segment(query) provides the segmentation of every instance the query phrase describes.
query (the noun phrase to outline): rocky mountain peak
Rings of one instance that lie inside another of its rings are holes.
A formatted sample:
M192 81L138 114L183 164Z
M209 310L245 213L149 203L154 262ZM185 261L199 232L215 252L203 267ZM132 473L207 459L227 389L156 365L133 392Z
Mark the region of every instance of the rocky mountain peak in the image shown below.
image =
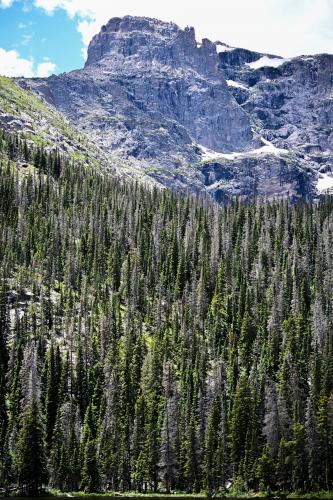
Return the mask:
M216 44L207 39L197 44L194 28L190 27L182 29L175 24L144 17L126 16L122 18L112 18L91 41L88 51L88 58L84 69L63 79L61 85L73 87L74 107L70 101L64 103L62 90L52 81L52 95L58 107L60 96L62 109L67 113L71 108L71 118L82 122L82 113L79 108L85 107L87 100L94 102L93 123L97 122L96 113L103 121L103 129L111 134L107 137L108 148L116 149L120 147L136 157L150 162L163 157L168 165L179 164L179 160L194 163L198 160L197 144L220 151L231 151L248 147L252 142L252 132L249 118L230 95L216 48ZM123 129L126 122L126 133L119 138L119 129ZM79 81L82 91L78 104ZM97 104L96 95L99 103L104 102L102 108ZM116 117L120 123L114 128ZM88 80L92 84L88 90Z
M333 132L332 78L333 56L327 55L284 59L280 56L256 52L205 39L198 43L194 29L190 27L183 29L174 24L144 17L125 16L111 19L90 42L85 68L49 78L20 81L21 86L35 91L59 110L93 140L108 155L114 155L152 177L159 183L181 190L206 191L218 201L223 201L228 194L301 197L314 197L317 180L319 186L333 183Z
M115 69L118 73L125 63L125 72L129 66L139 61L142 68L142 63L152 63L172 67L180 67L187 65L198 68L205 66L205 70L215 74L219 63L215 44L207 39L197 44L194 27L179 28L176 24L143 17L126 16L122 18L112 18L92 40L89 46L86 68L97 65L107 66L109 70Z

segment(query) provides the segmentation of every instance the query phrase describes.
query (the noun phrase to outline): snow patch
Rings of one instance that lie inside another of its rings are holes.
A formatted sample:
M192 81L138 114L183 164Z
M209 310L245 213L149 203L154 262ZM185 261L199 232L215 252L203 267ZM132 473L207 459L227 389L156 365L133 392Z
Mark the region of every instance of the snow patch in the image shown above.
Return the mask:
M245 89L243 90L248 90L248 87L238 82L231 80L226 80L227 84L229 87L238 88Z
M204 161L209 160L213 160L221 157L222 155L223 157L223 153L220 153L205 147L199 144L197 146L199 147L202 153L202 158ZM195 145L197 144L192 144Z
M333 190L333 174L329 175L325 173L321 173L319 176L316 186L317 190L321 193L325 193L324 192Z
M233 51L235 48L221 42L217 42L216 45L217 53L222 53L226 52Z
M253 62L247 63L245 63L249 68L254 69L258 69L264 67L272 67L276 68L289 61L291 59L277 58L273 58L266 56L264 56L259 59Z
M235 160L239 158L244 158L264 154L279 155L288 154L290 150L278 148L273 144L262 137L261 140L264 145L261 147L253 150L242 152L223 153L211 150L203 146L198 144L198 146L202 152L202 158L204 161L211 160L220 159Z

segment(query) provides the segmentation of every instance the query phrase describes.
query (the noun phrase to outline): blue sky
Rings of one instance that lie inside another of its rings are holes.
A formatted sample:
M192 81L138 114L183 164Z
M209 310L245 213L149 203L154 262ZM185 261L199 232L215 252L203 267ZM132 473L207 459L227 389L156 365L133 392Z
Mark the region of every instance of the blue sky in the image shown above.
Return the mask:
M23 2L17 1L9 8L4 8L0 9L0 47L7 51L16 51L22 59L32 61L33 59L33 71L37 71L37 66L45 61L55 65L54 70L57 72L67 71L83 65L83 59L81 55L82 41L81 35L77 30L74 22L63 9L57 9L53 15L47 14L45 10L35 7L32 2Z
M108 19L115 16L132 15L140 15L158 18L167 21L174 21L182 27L190 25L195 27L198 41L205 36L214 41L220 40L234 46L239 46L288 57L323 52L333 53L333 0L205 0L205 2L171 0L165 1L148 0L0 0L0 74L11 76L46 76L52 73L56 74L83 66L87 45L92 37Z

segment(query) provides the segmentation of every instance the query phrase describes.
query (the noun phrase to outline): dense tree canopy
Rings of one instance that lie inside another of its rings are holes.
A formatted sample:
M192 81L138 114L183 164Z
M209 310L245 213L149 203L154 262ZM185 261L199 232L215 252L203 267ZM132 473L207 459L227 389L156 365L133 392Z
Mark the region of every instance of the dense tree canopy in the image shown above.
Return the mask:
M333 338L332 334L333 260L333 200L327 197L315 204L234 200L222 207L202 198L186 197L106 176L62 159L56 151L31 150L23 140L1 133L0 144L0 487L17 487L33 495L44 485L65 491L172 490L217 492L229 487L244 489L316 490L333 488Z

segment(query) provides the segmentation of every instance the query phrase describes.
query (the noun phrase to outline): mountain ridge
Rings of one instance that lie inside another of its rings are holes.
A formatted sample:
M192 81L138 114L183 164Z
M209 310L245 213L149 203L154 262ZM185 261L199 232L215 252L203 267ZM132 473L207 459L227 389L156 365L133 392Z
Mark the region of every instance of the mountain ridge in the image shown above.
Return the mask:
M333 168L333 107L331 97L333 56L326 55L299 57L286 60L278 56L231 47L226 44L205 39L200 44L196 41L194 28L180 29L176 24L143 17L111 18L89 44L87 61L83 69L43 79L20 79L19 84L27 90L38 94L69 119L108 155L116 155L133 166L133 175L148 176L156 182L180 191L206 191L219 202L234 194L250 196L254 194L270 197L314 198L319 195L317 187L325 175L329 178Z

